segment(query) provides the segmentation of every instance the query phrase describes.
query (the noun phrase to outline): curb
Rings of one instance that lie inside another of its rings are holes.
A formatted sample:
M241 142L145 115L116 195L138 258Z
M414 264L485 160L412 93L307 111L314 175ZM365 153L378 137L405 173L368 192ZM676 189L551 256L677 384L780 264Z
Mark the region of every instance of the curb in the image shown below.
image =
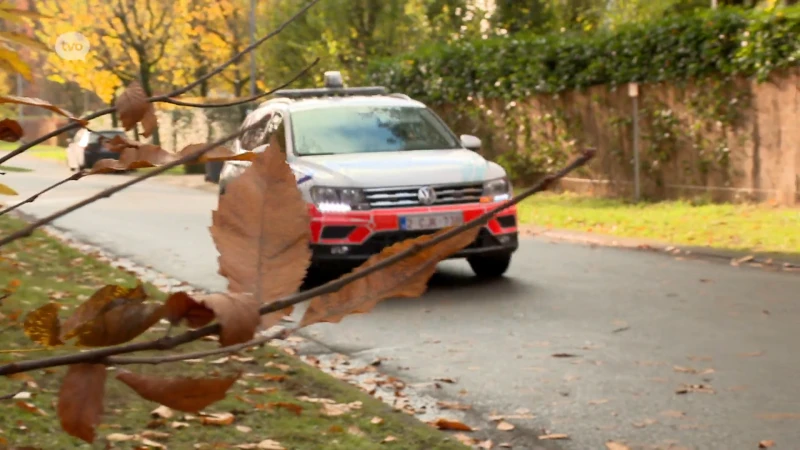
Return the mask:
M666 243L660 241L620 237L559 229L553 229L532 225L525 225L520 228L520 234L540 239L581 244L593 246L601 246L664 253L675 256L693 257L727 262L732 266L747 265L751 267L770 268L790 272L800 272L800 256L730 250L696 246L684 246Z

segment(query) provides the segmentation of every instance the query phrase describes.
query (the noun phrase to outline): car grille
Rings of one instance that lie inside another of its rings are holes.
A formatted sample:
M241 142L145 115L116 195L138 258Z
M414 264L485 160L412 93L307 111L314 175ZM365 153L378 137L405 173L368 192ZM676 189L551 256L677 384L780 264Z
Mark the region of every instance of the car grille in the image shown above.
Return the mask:
M421 206L418 197L418 192L423 186L412 186L410 187L376 188L365 189L364 193L371 208L393 208L417 206ZM469 184L460 184L431 186L436 194L436 199L432 205L442 205L472 203L478 203L484 188L482 183L471 183Z

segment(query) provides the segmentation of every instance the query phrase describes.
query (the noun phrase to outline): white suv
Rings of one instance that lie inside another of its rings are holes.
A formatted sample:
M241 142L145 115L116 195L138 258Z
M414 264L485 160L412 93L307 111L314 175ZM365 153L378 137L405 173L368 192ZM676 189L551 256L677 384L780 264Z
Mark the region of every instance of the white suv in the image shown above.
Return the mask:
M287 161L295 174L311 215L311 245L314 265L322 266L328 263L362 262L391 244L471 220L512 196L512 187L503 168L477 154L481 141L474 136L462 135L459 139L432 110L402 94L390 94L382 87L344 88L339 72L326 72L324 88L282 90L248 115L242 129L268 116L272 116L263 129L251 130L233 143L234 151L263 151L272 131L278 131L284 140ZM510 207L484 226L475 242L452 257L467 259L474 272L480 277L498 277L504 274L518 245L516 208ZM226 183L243 172L250 162L226 161L220 176L220 195L224 194Z

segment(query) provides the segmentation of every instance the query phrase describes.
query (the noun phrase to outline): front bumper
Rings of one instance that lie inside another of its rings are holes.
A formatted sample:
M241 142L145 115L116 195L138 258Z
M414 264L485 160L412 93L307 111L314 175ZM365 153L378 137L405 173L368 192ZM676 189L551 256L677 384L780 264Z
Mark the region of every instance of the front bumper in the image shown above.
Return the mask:
M311 242L312 260L316 262L339 261L363 261L398 242L428 234L434 233L439 230L411 231L399 229L400 217L414 214L444 212L462 212L464 223L474 219L485 212L497 207L500 203L487 203L485 204L468 204L432 207L395 208L366 211L355 211L344 213L321 213L314 205L309 205L312 238ZM510 207L491 219L488 224L482 227L477 238L473 243L450 257L459 258L483 254L510 253L518 249L518 236L516 208Z

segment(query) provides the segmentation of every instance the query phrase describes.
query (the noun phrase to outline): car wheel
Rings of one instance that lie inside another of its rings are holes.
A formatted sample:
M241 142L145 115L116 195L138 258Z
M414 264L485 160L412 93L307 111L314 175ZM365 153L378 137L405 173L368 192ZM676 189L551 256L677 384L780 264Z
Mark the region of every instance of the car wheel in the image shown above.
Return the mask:
M467 260L474 273L480 278L497 278L502 277L509 268L512 257L512 253L501 253L503 254L481 255L468 257Z

